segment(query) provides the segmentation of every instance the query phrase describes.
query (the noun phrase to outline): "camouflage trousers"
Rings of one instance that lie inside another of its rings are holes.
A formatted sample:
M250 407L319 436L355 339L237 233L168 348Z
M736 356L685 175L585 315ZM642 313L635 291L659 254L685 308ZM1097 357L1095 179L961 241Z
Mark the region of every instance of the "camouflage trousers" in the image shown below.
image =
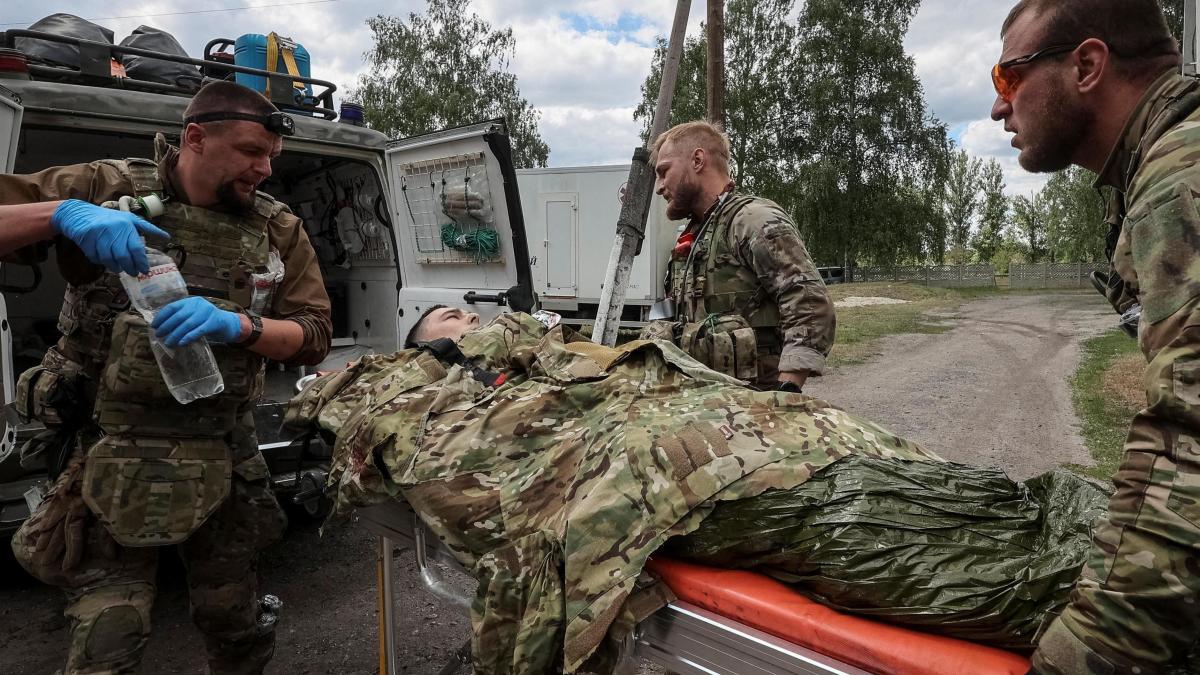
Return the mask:
M209 672L217 674L260 674L274 652L274 630L260 630L257 562L261 550L281 537L287 521L265 479L250 482L235 473L229 497L199 529L177 548L186 568L191 617L204 636ZM90 512L85 527L85 547L79 564L64 572L59 561L34 561L25 526L13 538L13 550L18 560L36 578L64 589L68 602L65 614L70 623L70 641L66 674L110 674L136 672L150 633L150 615L156 592L155 581L159 547L120 547ZM80 499L77 493L53 492L25 525L35 522L55 498Z
M1116 490L1110 501L1108 514L1093 527L1093 544L1087 565L1063 613L1045 630L1032 661L1036 670L1047 675L1061 675L1159 672L1184 656L1200 634L1200 467L1200 441L1183 433L1153 428L1140 414L1132 426L1123 461L1114 478Z

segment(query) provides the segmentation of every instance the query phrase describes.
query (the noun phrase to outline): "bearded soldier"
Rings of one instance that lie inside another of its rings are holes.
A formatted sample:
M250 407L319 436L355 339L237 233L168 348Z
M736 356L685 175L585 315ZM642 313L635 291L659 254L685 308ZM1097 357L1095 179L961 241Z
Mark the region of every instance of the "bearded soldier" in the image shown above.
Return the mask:
M657 176L655 191L667 201L667 216L674 220L691 218L674 249L664 293L675 310L675 325L650 327L644 337L670 338L707 366L751 382L764 389L780 387L798 392L809 375L821 373L835 336L835 313L824 285L790 217L775 202L737 192L729 173L729 139L715 126L706 122L692 122L675 126L656 139L653 159Z
M1023 169L1039 172L1059 171L1073 164L1098 173L1097 187L1110 188L1111 259L1114 272L1107 294L1119 312L1140 301L1139 343L1149 363L1146 374L1147 406L1133 420L1108 513L1097 523L1090 560L1061 617L1046 629L1034 658L1035 670L1046 673L1158 673L1195 643L1200 612L1200 421L1200 292L1200 169L1195 162L1200 142L1200 82L1177 74L1181 58L1156 0L1021 0L1002 27L1003 51L992 73L998 96L990 114L1010 131Z
M68 282L59 322L62 337L39 366L21 375L19 412L44 422L52 439L47 464L56 476L52 489L13 539L14 554L30 574L67 592L71 636L67 673L127 673L137 669L149 634L158 547L176 544L187 569L192 618L204 635L210 673L260 673L274 650L273 622L261 621L255 564L262 548L280 537L287 521L269 489L267 467L257 447L252 412L261 387L265 360L314 365L327 355L331 332L330 307L314 252L299 220L282 204L255 189L267 178L293 123L258 93L230 82L203 87L188 106L178 150L156 138L156 159L105 160L26 175L0 175L0 204L11 206L4 213L31 230L56 232L59 263ZM150 326L132 309L116 274L88 262L80 254L130 272L146 271L145 249L127 245L135 227L146 234L151 244L176 256L190 295L159 310ZM170 348L203 338L212 343L225 391L183 407L170 395L149 347L151 330ZM154 219L169 241L154 227L128 214L96 206L126 196L147 200L152 194L165 203L165 213ZM285 268L281 279L268 266L277 256ZM277 279L267 295L262 297L263 279ZM119 252L114 263L95 249Z

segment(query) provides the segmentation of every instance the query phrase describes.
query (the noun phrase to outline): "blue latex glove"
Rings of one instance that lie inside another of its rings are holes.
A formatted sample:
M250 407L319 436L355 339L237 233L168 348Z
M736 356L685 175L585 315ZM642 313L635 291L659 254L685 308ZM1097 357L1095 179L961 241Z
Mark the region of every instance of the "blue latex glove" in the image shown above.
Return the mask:
M175 347L188 344L202 337L218 342L229 343L236 342L241 335L242 327L240 314L220 309L206 299L199 297L189 297L169 304L157 312L152 325L157 336L165 342L168 347Z
M114 272L122 271L132 276L148 272L149 268L145 247L139 236L145 234L169 239L168 234L132 213L100 207L85 201L71 199L63 202L55 211L51 218L51 225L54 231L76 243L88 258Z

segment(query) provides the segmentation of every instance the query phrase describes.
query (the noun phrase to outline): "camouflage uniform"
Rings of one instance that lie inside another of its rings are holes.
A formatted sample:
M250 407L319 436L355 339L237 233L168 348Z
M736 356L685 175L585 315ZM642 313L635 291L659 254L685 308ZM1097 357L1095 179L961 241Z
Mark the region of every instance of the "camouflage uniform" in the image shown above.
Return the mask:
M1144 377L1148 404L1133 420L1107 515L1096 524L1091 557L1064 613L1047 628L1034 657L1035 668L1046 673L1159 672L1171 659L1181 657L1196 639L1200 616L1200 417L1200 208L1200 170L1195 163L1200 146L1200 82L1169 72L1152 84L1133 114L1099 178L1097 186L1110 186L1117 192L1108 211L1122 224L1111 261L1120 283L1110 284L1110 298L1119 310L1135 298L1143 305L1138 340L1149 364Z
M775 388L779 372L807 370L814 374L821 373L834 340L836 320L833 305L800 237L798 229L781 207L768 200L728 191L704 217L690 222L682 237L694 233L696 240L685 256L673 258L666 282L666 296L676 302L678 320L684 323L679 343L694 357L717 370L754 382L762 388ZM732 362L741 361L740 348L755 343L757 367L752 361L748 370ZM703 341L706 322L711 333L732 333L732 340ZM736 332L747 326L752 331Z
M670 599L669 593L642 572L647 558L671 536L693 531L717 502L800 485L820 469L851 455L937 461L934 455L819 400L782 392L757 392L704 367L667 342L633 342L614 349L594 345L558 327L549 331L528 315L505 315L459 342L464 354L509 377L498 389L487 388L460 366L446 366L429 353L412 350L364 358L347 371L318 380L292 401L287 418L292 425L314 420L337 437L329 484L336 486L339 511L402 497L481 583L472 609L475 669L480 673L543 673L557 669L603 671L596 661L608 658L622 633Z
M122 673L135 671L149 635L158 547L176 543L187 568L192 619L204 634L211 673L258 673L272 656L274 641L272 626L260 629L256 565L260 550L280 537L287 522L270 490L268 471L255 439L253 407L262 386L263 357L235 346L213 345L226 387L222 394L183 406L172 399L149 349L147 323L131 309L116 275L87 264L69 242L59 241L59 259L69 283L59 321L61 341L47 352L42 365L22 375L17 409L74 439L66 466L40 506L13 538L14 554L32 575L66 590L71 631L67 673ZM266 317L295 320L304 328L305 342L293 361L315 364L327 353L331 328L328 301L313 252L299 220L267 195L260 195L250 214L236 216L193 208L170 180L178 154L158 138L159 163L133 159L51 169L30 176L0 175L0 199L4 204L78 197L98 204L125 195L166 194L169 208L158 222L187 253L179 266L190 291L230 310L255 306L254 275L264 271L272 248L286 267L281 281L257 301Z

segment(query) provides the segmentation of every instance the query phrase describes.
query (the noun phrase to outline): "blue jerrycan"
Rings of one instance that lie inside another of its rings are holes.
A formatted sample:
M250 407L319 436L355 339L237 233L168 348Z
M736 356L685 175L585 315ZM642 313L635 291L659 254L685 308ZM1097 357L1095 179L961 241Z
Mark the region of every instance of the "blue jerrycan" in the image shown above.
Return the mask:
M235 39L234 52L234 65L250 67L307 78L311 76L310 55L304 47L289 38L278 36L275 32L267 35L257 34L245 34ZM270 96L270 83L267 77L238 72L235 76L236 82ZM315 101L311 84L303 83L293 88L293 97L297 105L314 105Z

